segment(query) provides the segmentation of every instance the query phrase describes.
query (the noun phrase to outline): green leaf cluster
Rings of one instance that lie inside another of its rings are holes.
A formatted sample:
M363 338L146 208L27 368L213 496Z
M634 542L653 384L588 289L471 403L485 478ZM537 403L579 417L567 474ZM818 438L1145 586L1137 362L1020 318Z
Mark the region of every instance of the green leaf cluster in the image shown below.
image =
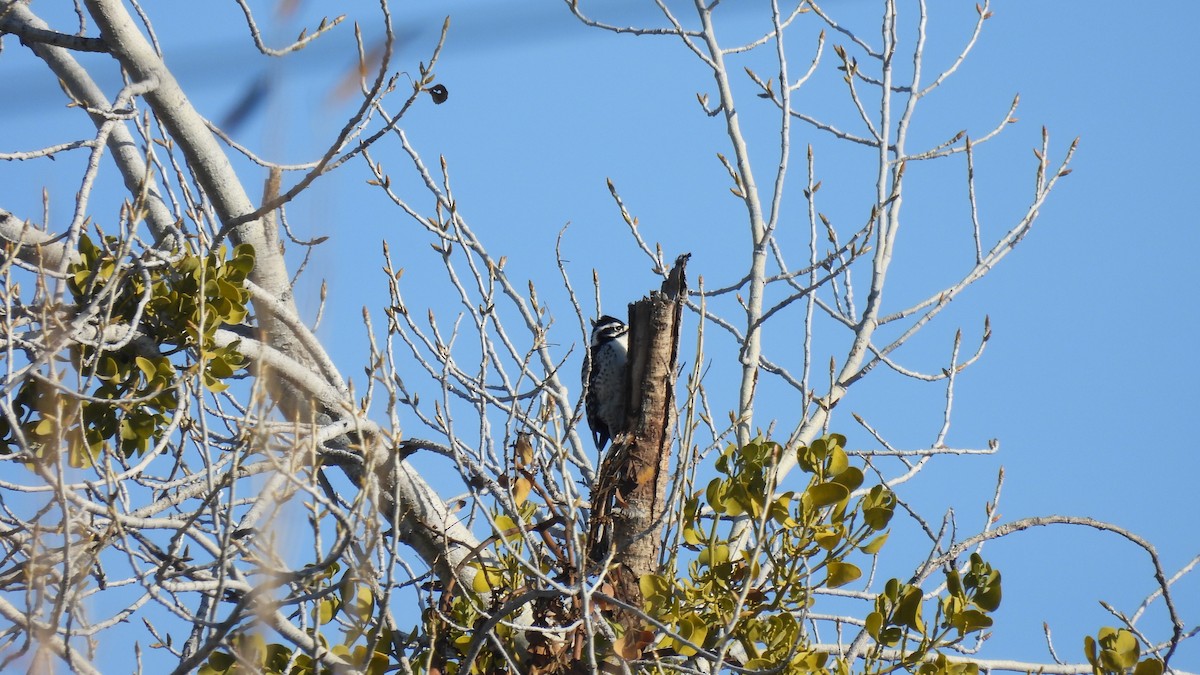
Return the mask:
M21 427L13 430L7 418L0 415L0 454L11 454L22 448L31 449L36 457L54 456L65 449L71 466L90 467L105 449L114 447L126 457L143 453L158 439L178 401L179 365L189 373L198 372L208 390L219 393L246 363L234 344L218 347L213 337L221 326L244 323L248 316L249 295L244 283L255 262L253 248L239 244L227 259L224 246L204 256L186 253L172 264L136 264L126 259L117 239L107 238L99 246L85 235L80 238L78 260L69 267L67 286L77 308L89 308L111 325L136 327L144 339L133 340L119 349L101 351L88 345L71 346L68 361L79 375L86 398L71 397L32 378L26 379L14 398L13 412ZM188 355L180 364L171 359L176 353Z
M1140 651L1138 640L1129 630L1103 626L1095 638L1087 635L1084 639L1084 650L1087 661L1091 664L1094 675L1162 675L1164 668L1163 662L1153 657L1148 657L1139 661Z
M999 607L1001 600L1001 574L975 552L963 572L951 566L945 570L946 592L936 600L934 621L926 623L923 618L924 603L922 588L893 579L886 582L883 592L876 597L874 610L866 617L866 630L876 643L876 658L884 647L900 649L900 664L914 669L922 675L973 675L979 669L973 664L947 660L940 650L961 642L968 635L993 626L993 619L989 614ZM892 667L879 665L881 660L867 670L887 671Z
M286 673L293 675L312 672L312 658L302 653L293 657L291 650L280 644L267 644L264 638L257 634L244 634L232 637L233 648L231 652L219 651L212 654L207 661L198 671L198 675L247 675L261 673Z
M813 606L813 589L842 587L862 577L862 568L852 557L877 555L887 539L886 529L897 503L894 494L879 484L851 499L864 482L863 470L850 464L843 435L830 434L796 450L795 460L809 480L803 491L780 491L776 471L785 451L779 444L759 438L743 446L729 446L715 464L719 475L686 501L680 526L686 547L696 553L683 573L644 576L641 583L647 613L673 628L674 635L663 637L658 648L685 655L694 654L697 647L710 648L725 638L738 641L749 657L745 668L781 668L780 673L804 673L843 669L842 664L826 664L827 655L807 650L802 618ZM739 549L733 538L748 535L752 545Z
M327 668L320 668L310 655L295 651L285 645L277 643L268 644L262 636L257 634L243 634L232 638L233 651L215 651L198 671L198 675L312 675L330 672ZM382 675L388 671L388 656L380 651L371 652L363 645L349 647L339 644L333 646L330 651L350 663L354 672L369 675Z
M161 264L147 265L142 273L128 265L120 265L118 242L109 236L101 248L84 235L79 241L79 260L70 266L68 286L79 306L102 300L113 323L131 321L148 289L150 296L138 324L142 331L164 345L202 346L210 342L215 331L223 325L241 324L247 319L249 295L244 283L254 266L254 249L248 244L237 245L227 260L227 249L222 246L204 256L187 253L170 265Z
M873 675L904 670L919 675L978 675L979 664L943 652L990 626L1002 599L1001 574L976 553L964 565L945 568L945 592L927 600L920 586L893 579L886 582L865 619L865 630L874 643L858 664L850 664L813 649L805 625L819 589L833 589L861 579L860 557L877 555L885 544L898 499L883 485L864 488L863 470L850 465L842 435L830 434L794 451L798 467L809 480L802 490L781 491L776 470L786 451L780 444L759 438L744 446L728 446L715 464L719 475L687 499L678 527L686 550L671 556L669 569L639 579L645 612L668 631L650 625L641 644L615 624L616 644L596 644L598 654L635 644L633 656L687 658L735 641L747 657L740 668L785 674L848 675L852 671ZM369 654L362 638L371 637L372 599L366 587L331 569L318 586L334 585L315 606L315 621L323 627L339 617L350 627L343 642L331 648L366 672L381 673L408 651L413 672L459 675L510 671L512 655L523 654L525 672L557 672L576 663L578 644L566 639L552 645L538 631L519 635L509 622L488 619L526 611L509 605L513 599L545 584L534 571L553 576L557 568L528 549L520 531L533 527L538 508L523 498L516 516L492 513L493 534L484 554L465 564L475 571L470 588L446 588L437 606L424 609L418 640L409 646L382 641ZM1138 643L1130 631L1106 628L1084 642L1095 675L1163 675L1162 662L1152 658L1139 661ZM316 672L309 657L253 638L252 648L239 646L240 665L229 652L215 655L200 672L204 675L241 672L248 661L265 673L300 675ZM560 627L578 625L578 598L531 594L533 624ZM674 672L645 662L639 672ZM477 647L469 668L463 661ZM748 538L749 546L738 546L738 537Z
M339 642L331 646L324 633L318 633L317 638L321 646L350 663L357 672L373 675L384 675L390 664L387 645L380 637L378 616L383 610L376 601L369 585L359 580L349 571L339 574L340 565L334 563L307 581L303 590L319 598L314 605L313 618L317 625L326 626L338 620L343 634ZM199 675L313 675L326 672L307 654L278 643L267 644L259 634L243 633L231 638L232 650L214 652L198 671Z
M1000 572L984 561L978 553L970 555L969 564L964 575L954 568L946 570L947 594L941 600L940 610L946 625L955 629L960 636L993 626L993 622L988 613L993 612L999 607L1001 600Z
M439 608L426 608L422 615L422 630L429 639L421 641L429 646L416 652L412 660L415 673L436 672L447 674L507 672L508 659L489 641L484 641L468 672L460 665L470 650L478 627L487 615L496 614L509 599L541 584L528 567L533 563L542 574L550 573L551 567L547 562L525 559L526 547L520 528L529 526L537 510L533 503L522 501L516 518L500 513L492 514L493 535L489 540L487 555L473 559L465 565L474 572L470 592L450 592L443 595ZM561 622L567 614L563 600L559 598L542 598L532 602L536 622L542 625ZM492 636L508 654L517 653L517 635L507 622L499 622L492 630ZM545 645L540 644L528 651L545 651Z

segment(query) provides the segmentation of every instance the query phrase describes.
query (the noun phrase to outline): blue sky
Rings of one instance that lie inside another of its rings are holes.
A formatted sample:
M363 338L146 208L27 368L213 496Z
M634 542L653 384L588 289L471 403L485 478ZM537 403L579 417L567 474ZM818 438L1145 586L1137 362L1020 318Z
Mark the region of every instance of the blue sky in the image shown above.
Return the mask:
M1193 484L1198 473L1194 427L1200 369L1192 351L1200 325L1194 260L1200 239L1195 207L1200 142L1194 132L1200 82L1191 68L1200 5L1175 1L1148 10L1074 2L997 1L975 52L927 108L917 138L944 138L965 127L975 136L1001 119L1014 94L1020 93L1019 121L976 155L984 231L999 231L1031 193L1033 154L1045 124L1057 159L1076 135L1081 139L1073 170L1051 197L1032 233L989 277L969 290L899 359L926 369L939 367L957 327L971 345L988 314L994 333L982 361L960 377L950 444L974 448L998 437L1002 452L992 458L944 458L902 491L932 519L953 506L964 531L977 529L999 467L1006 471L1002 520L1052 513L1089 516L1128 528L1154 542L1169 575L1200 552ZM578 290L597 269L610 314L656 285L646 260L631 242L604 184L611 177L649 240L663 241L668 255L692 251L691 272L714 286L740 277L745 255L744 216L714 155L729 150L721 122L700 113L694 94L712 91L711 79L677 41L612 35L582 28L558 3L490 3L459 0L395 7L402 46L396 68L415 73L448 13L453 23L436 75L451 91L441 107L422 99L403 125L429 163L445 155L461 209L477 233L547 297L561 303L553 257L554 236L570 222L563 248ZM349 25L287 62L256 57L234 6L196 4L154 16L170 64L201 110L218 120L257 76L270 71L277 87L262 113L237 134L239 139L280 162L307 161L336 130L349 107L327 96L352 57ZM1044 660L1041 623L1049 621L1060 658L1080 661L1082 634L1115 623L1096 603L1103 598L1129 613L1154 585L1144 554L1113 539L1084 531L1062 529L1022 534L987 551L1005 576L1005 602L989 655ZM364 184L361 167L352 165L327 178L288 213L299 236L331 235L302 281L301 305L313 313L321 277L329 282L330 306L322 331L347 374L357 374L365 358L360 307L379 309L386 297L378 241L388 239L415 296L430 268L424 237ZM915 195L897 251L890 307L895 310L963 269L969 239L964 223L963 164L952 160L914 175ZM920 389L880 371L849 396L834 424L858 448L872 445L847 412L861 412L903 448L928 444L939 425L940 388ZM836 145L798 124L793 139L794 170L786 210L803 232L803 147L815 143L823 211L845 223L865 217L862 150ZM52 120L82 120L58 108L58 89L6 39L0 76L27 96L0 99L0 120L23 135L0 134L4 151L27 149L47 137ZM57 166L45 174L0 165L0 206L27 217L40 215L38 187L50 188L59 214L67 214L76 175ZM736 76L747 133L765 185L775 153L772 109ZM966 38L973 9L932 3L930 58L940 64ZM830 50L821 74L801 93L797 106L849 122ZM727 0L731 37L767 29L762 3ZM625 25L654 20L651 3L609 2L603 16ZM827 9L850 24L877 15L876 2L830 0ZM1200 581L1192 578L1175 591L1190 627L1200 622ZM793 74L807 65L809 28L800 25L792 44ZM787 417L796 405L784 396L766 403L760 424ZM888 548L901 570L923 555L893 538ZM279 45L305 25L290 17L267 33ZM402 158L394 144L376 154L405 182ZM1200 647L1177 653L1175 667L1200 672ZM351 16L371 22L371 3L344 3ZM746 61L768 77L769 52ZM1167 636L1164 622L1144 626L1157 638ZM838 333L817 337L836 350ZM552 310L573 324L568 305ZM247 169L247 182L255 186L262 176Z

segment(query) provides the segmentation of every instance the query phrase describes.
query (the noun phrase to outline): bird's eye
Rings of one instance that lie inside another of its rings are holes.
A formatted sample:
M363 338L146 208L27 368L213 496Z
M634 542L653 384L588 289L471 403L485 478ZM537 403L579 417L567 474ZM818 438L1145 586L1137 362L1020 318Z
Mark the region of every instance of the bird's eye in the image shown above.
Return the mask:
M434 103L439 105L445 102L448 98L448 90L443 84L436 84L426 90L431 96Z

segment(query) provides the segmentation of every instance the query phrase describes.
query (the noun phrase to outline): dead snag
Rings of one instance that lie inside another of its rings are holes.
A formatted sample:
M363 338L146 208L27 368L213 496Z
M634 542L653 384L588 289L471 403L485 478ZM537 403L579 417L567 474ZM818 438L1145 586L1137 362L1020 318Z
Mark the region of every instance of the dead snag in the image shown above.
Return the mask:
M661 289L629 306L628 400L625 431L618 434L600 466L592 496L592 515L589 533L589 556L594 565L611 559L609 572L614 597L633 607L642 608L642 598L638 582L643 575L658 572L666 510L666 486L676 418L675 390L682 309L686 296L685 266L691 254L680 255ZM626 636L634 636L643 624L635 612L617 611L613 616L625 628Z

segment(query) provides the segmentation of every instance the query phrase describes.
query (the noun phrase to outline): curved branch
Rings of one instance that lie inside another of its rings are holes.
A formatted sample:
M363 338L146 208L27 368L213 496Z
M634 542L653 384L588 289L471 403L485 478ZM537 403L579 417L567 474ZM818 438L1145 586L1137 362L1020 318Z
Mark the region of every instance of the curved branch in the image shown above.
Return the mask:
M145 195L146 219L158 243L170 248L178 233L174 217L165 203L157 186L148 183L147 176L152 175L138 149L138 144L124 124L114 124L107 137L108 148L124 180L124 184L131 195ZM109 102L101 89L67 49L47 44L35 43L29 45L31 51L45 62L63 84L70 96L83 105L98 129L109 121L100 111L109 109ZM25 3L9 3L5 9L10 21L14 21L34 29L48 29L47 25L29 10Z
M945 554L930 559L915 571L909 583L918 584L939 568L951 563L966 551L984 542L1001 538L1017 532L1037 527L1046 527L1054 525L1067 525L1082 526L1119 535L1145 551L1150 558L1154 571L1154 577L1162 594L1172 626L1173 636L1163 660L1167 666L1176 648L1185 637L1185 624L1179 614L1169 590L1170 586L1155 547L1145 539L1121 527L1087 517L1054 515L1027 518L1011 522L966 539L951 547Z

